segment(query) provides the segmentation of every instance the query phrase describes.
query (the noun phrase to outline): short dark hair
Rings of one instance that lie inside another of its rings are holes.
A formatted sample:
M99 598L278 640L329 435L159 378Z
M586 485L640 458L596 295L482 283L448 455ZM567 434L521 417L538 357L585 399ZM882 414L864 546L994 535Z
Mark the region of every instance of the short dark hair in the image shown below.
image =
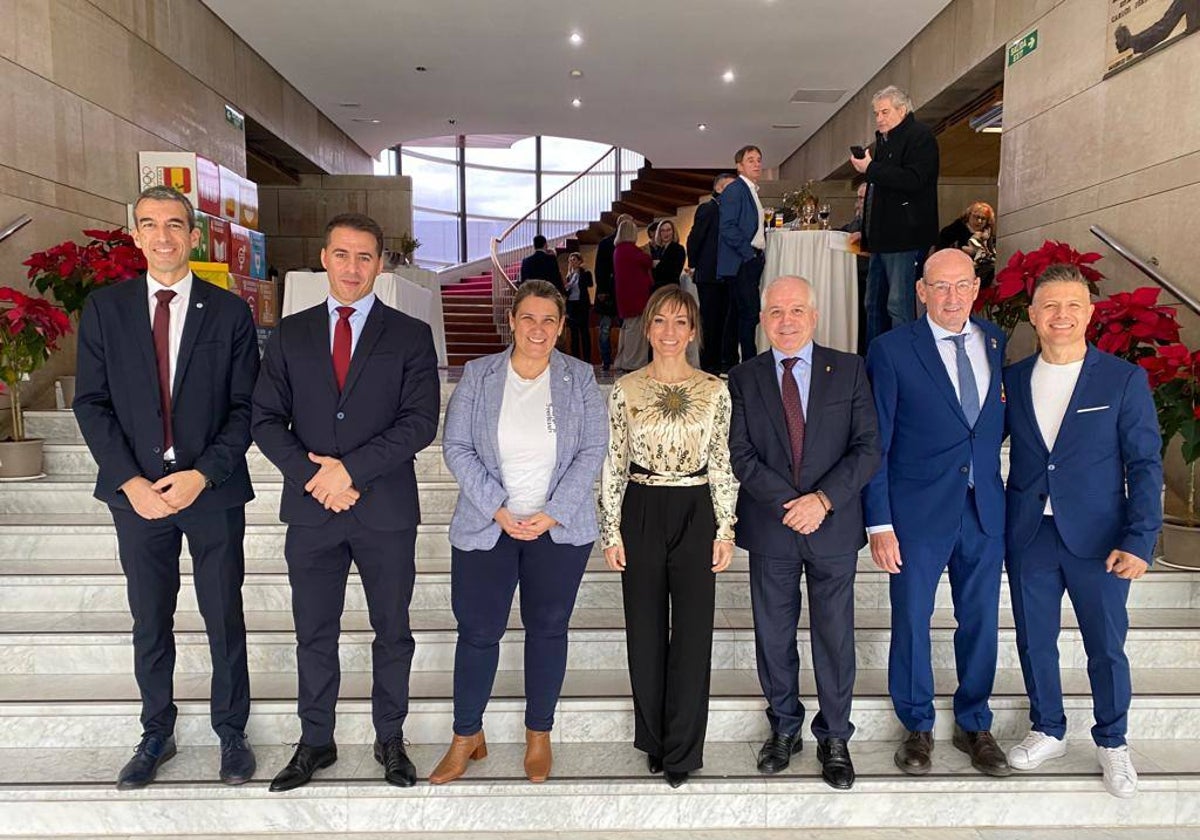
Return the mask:
M547 240L545 236L539 234L534 236L533 241L533 247L538 250L544 249L547 244Z
M325 247L329 247L331 232L337 228L347 228L372 234L376 240L377 246L376 252L377 256L381 256L384 249L384 236L381 226L373 219L365 214L355 213L345 213L337 215L330 219L325 228Z
M715 191L717 186L724 180L736 180L738 176L736 174L728 172L722 172L714 178L712 185L713 191Z
M762 152L760 148L754 145L747 145L742 147L736 152L734 157L735 163L740 164L743 160L744 156L751 151L757 152L761 159L762 155Z
M521 303L529 297L536 297L550 300L555 303L560 319L565 316L565 302L563 296L555 286L548 281L537 279L533 279L523 282L519 285L513 299L510 310L511 315L515 318Z
M174 201L180 203L185 210L189 232L196 227L196 217L194 208L187 196L172 187L164 185L155 185L146 188L138 195L134 205L135 229L137 224L136 215L137 207L143 200Z
M643 328L647 336L654 317L667 309L682 309L688 318L689 326L695 330L698 339L701 332L699 305L695 297L685 290L676 282L659 287L649 298L643 312Z
M1047 266L1034 282L1033 294L1036 294L1038 288L1049 283L1064 282L1079 283L1090 289L1090 285L1077 265L1070 263L1057 263Z

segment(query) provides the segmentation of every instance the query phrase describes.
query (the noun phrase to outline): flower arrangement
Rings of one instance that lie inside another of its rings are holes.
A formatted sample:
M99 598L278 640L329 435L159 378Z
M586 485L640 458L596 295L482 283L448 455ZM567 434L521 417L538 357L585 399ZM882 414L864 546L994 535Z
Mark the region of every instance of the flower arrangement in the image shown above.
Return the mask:
M1156 356L1157 349L1179 344L1180 329L1174 307L1157 304L1160 288L1142 287L1129 292L1118 292L1096 303L1093 318L1086 337L1101 350L1116 355L1136 364L1144 358Z
M108 230L83 230L84 235L90 237L90 241L82 247L71 239L46 250L32 255L22 263L28 267L28 279L40 293L53 292L55 298L68 315L81 313L87 295L97 288L137 276L146 270L145 258L129 234L120 229Z
M1028 321L1028 308L1031 302L1034 282L1050 264L1067 263L1078 266L1093 294L1099 294L1098 283L1104 276L1092 266L1102 256L1097 252L1081 253L1065 243L1048 240L1037 250L1026 253L1016 251L1003 269L996 273L993 284L980 292L975 304L975 310L1004 330L1010 337L1019 323Z
M20 441L26 440L20 396L20 382L41 366L58 347L59 340L71 331L69 316L46 299L30 297L11 287L0 288L0 334L0 380L11 397L12 427L12 440Z
M807 216L815 216L816 210L819 200L814 189L814 182L811 178L801 188L784 192L781 198L781 203L788 207L792 208L798 218L804 219L806 215L805 208L810 208Z

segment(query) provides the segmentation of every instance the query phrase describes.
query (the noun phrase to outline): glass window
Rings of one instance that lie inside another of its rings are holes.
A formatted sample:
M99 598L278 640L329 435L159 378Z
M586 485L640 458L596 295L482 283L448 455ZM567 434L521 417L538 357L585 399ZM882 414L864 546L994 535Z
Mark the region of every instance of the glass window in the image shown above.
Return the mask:
M531 172L536 171L536 137L526 137L507 147L496 148L472 146L469 139L465 154L466 166L487 166L521 170Z
M542 138L542 169L544 173L560 173L574 175L591 165L609 148L610 144L599 143L590 141L547 136ZM613 168L611 163L607 163L601 167L611 172Z
M438 213L420 209L414 209L414 236L422 244L415 254L418 263L434 268L457 264L461 261L459 253L459 217L455 214Z
M412 177L414 206L428 209L457 212L459 207L458 190L458 173L457 166L453 161L443 162L424 159L411 154L406 147L402 152L402 174Z

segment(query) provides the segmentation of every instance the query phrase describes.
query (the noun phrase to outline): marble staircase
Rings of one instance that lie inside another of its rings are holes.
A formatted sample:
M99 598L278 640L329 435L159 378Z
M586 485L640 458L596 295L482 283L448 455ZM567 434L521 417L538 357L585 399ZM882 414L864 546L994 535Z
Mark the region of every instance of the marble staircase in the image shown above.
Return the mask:
M177 622L178 754L149 789L119 794L112 781L139 736L127 608L111 519L90 494L95 469L69 412L30 412L29 431L47 439L47 479L0 488L0 836L295 835L503 832L518 836L548 832L689 832L690 839L803 828L926 829L985 830L989 827L1160 827L1166 837L1200 823L1200 573L1156 569L1131 588L1129 649L1136 689L1129 734L1143 782L1135 800L1117 800L1104 793L1089 736L1090 706L1084 652L1068 602L1061 644L1071 741L1069 757L1038 772L999 780L982 777L950 744L954 620L947 583L942 583L933 631L939 714L934 773L922 779L904 777L890 760L900 730L887 698L888 583L863 553L856 588L858 676L853 750L860 781L848 794L822 784L811 742L784 775L762 778L754 768L755 750L767 731L756 675L746 559L742 552L718 580L712 699L705 768L678 791L647 775L642 755L631 748L632 726L619 581L594 551L573 616L569 668L555 728L555 770L549 782L533 787L523 777L522 631L515 605L485 726L492 753L457 783L400 790L384 785L370 751L370 633L360 584L352 576L343 623L338 762L305 788L285 795L267 793L266 782L290 755L296 737L294 642L277 504L282 479L255 448L249 458L258 496L248 511L245 599L254 705L248 734L259 756L259 777L238 789L215 782L219 757L207 710L208 655L185 556ZM417 643L407 735L420 774L431 771L450 737L454 622L450 607L448 522L458 490L441 461L440 439L417 459L424 520L418 535L418 575L411 616ZM1005 587L995 698L996 734L1007 745L1025 734L1027 711ZM801 622L804 700L815 711L804 615Z

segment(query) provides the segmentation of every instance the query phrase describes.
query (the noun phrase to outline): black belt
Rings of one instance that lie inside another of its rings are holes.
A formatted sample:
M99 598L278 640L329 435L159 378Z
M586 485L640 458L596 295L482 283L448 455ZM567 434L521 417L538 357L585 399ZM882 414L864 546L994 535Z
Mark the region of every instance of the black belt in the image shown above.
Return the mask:
M707 465L693 472L679 476L670 476L652 471L634 462L630 462L629 467L630 474L649 476L667 477L676 478L691 478L705 476L708 474Z

